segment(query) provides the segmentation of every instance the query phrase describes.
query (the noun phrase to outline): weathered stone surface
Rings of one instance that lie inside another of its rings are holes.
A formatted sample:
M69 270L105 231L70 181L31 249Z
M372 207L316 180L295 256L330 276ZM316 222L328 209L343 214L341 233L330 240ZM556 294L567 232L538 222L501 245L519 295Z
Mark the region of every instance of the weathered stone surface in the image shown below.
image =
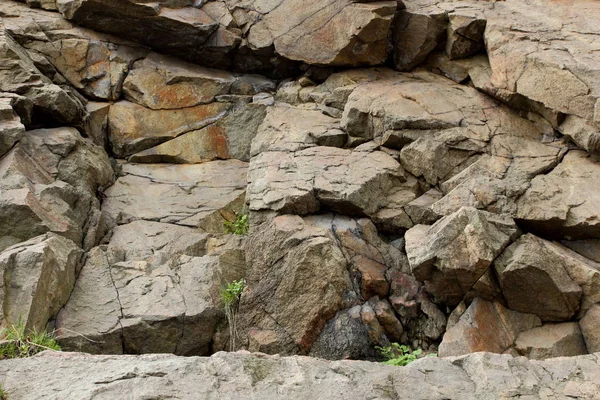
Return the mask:
M192 227L198 227L218 233L223 232L224 213L241 210L245 195L247 163L231 160L229 161L217 161L196 165L126 164L122 166L124 175L117 180L114 185L105 191L106 198L103 204L103 212L119 225L137 220L157 221Z
M386 204L386 195L395 187L405 180L402 168L392 157L380 151L347 150L320 146L292 152L274 151L264 152L251 159L248 176L248 201L251 210L271 210L283 213L293 212L300 215L314 213L321 209L327 209L346 214L371 215Z
M416 400L453 399L487 399L515 396L535 398L542 398L554 395L593 400L599 390L600 367L597 355L593 355L537 361L497 354L481 353L453 359L426 357L402 368L361 361L340 361L332 362L304 357L285 357L221 352L209 358L177 357L169 355L117 356L96 356L74 353L46 353L41 356L25 359L3 361L0 366L5 391L14 398L32 399L41 398L50 392L61 398L91 399L98 396L98 390L111 399L134 390L141 396L152 397L176 396L182 399L208 398L235 399L241 397L303 399L317 399L325 397L338 400L374 396L410 397ZM570 371L581 371L571 377ZM58 368L63 372L59 375L55 374Z
M588 352L592 353L597 352L600 348L600 304L595 304L588 310L583 318L579 321L579 325L581 329L587 348Z
M407 9L399 11L393 34L394 51L393 54L394 66L401 71L409 71L425 60L429 53L435 49L439 44L445 40L448 21L448 15L442 10L433 8L425 11L417 9L419 2L407 2Z
M266 107L260 104L239 102L230 109L229 113L217 122L200 129L185 133L161 144L135 154L129 157L130 162L144 162L197 163L222 159L236 159L248 161L250 157L251 144L258 133L263 132L259 127L266 114Z
M149 52L138 45L119 38L78 27L66 21L57 13L44 12L37 10L31 10L24 6L13 2L5 2L0 8L3 12L10 14L11 18L6 19L6 28L20 44L41 59L35 62L47 64L43 72L56 83L68 83L90 98L105 100L117 100L121 95L121 87L126 75L134 61L145 56Z
M487 22L482 14L474 13L474 15L454 14L449 14L448 32L446 46L446 53L451 60L456 59L469 57L484 49L484 32Z
M503 252L494 264L502 290L503 295L507 302L509 308L517 311L537 314L543 321L558 321L570 319L580 307L582 296L582 290L575 279L571 278L570 273L571 268L585 268L585 266L576 266L583 261L569 257L550 242L539 238L531 234L527 234L520 238Z
M3 67L0 71L0 92L5 92L17 94L15 109L26 126L32 126L45 123L60 124L78 124L84 115L83 106L79 100L54 83L40 72L24 48L18 45L6 31L4 24L0 24L0 57L3 61ZM29 109L30 113L23 112L24 109Z
M241 5L249 15L253 12L258 14L258 21L249 28L248 42L251 47L257 49L266 49L273 45L276 52L286 58L305 62L309 64L343 66L378 65L385 61L388 51L387 37L397 6L395 1L367 2L358 2L346 0L320 0L311 2L310 5L298 0L278 0L274 1L254 0Z
M258 225L250 234L246 249L248 272L246 276L248 284L241 301L238 327L243 338L242 346L252 351L286 354L309 354L330 359L339 359L349 357L375 357L374 346L388 345L392 341L413 339L421 332L405 333L404 323L397 318L391 304L386 299L390 289L387 272L409 270L403 253L379 239L375 226L368 220L326 214L302 218L298 216L283 215ZM417 315L406 315L406 322L410 324ZM415 308L421 307L421 302L415 302ZM424 343L428 344L432 339L425 339Z
M0 271L3 277L0 287L0 297L2 301L1 312L2 326L15 325L21 321L26 329L30 329L40 332L46 329L46 324L59 310L67 301L75 283L76 276L79 271L83 252L75 243L70 240L52 233L49 233L11 247L0 253Z
M545 324L527 331L520 333L515 342L515 349L521 354L531 359L544 359L548 358L573 356L587 354L586 346L584 342L581 330L576 322L566 322L568 323L550 324Z
M107 1L87 0L83 1L59 0L56 5L65 18L83 26L97 30L111 33L140 42L161 51L188 59L195 60L212 55L214 59L205 61L225 68L230 64L222 58L239 45L240 37L231 31L233 37L226 37L227 31L220 30L220 23L216 21L204 10L192 7L190 2L170 3L149 3L133 1L127 1L124 5L119 1ZM224 46L219 45L219 39L223 39Z
M495 353L503 353L512 346L515 340L520 333L541 325L540 319L535 315L521 313L507 309L497 302L492 303L476 298L460 318L458 322L445 333L438 353L441 357L461 355L481 351L487 351Z
M99 238L95 235L100 222L97 218L99 213L99 202L96 197L98 188L107 186L113 180L113 172L106 154L103 149L82 138L74 128L59 128L55 129L43 129L26 132L17 145L0 160L0 186L2 193L0 200L0 250L49 231L65 236L87 249L95 245Z
M120 157L125 157L135 153L152 147L158 144L186 133L199 130L217 121L226 115L230 105L226 103L214 103L172 110L152 110L127 101L121 101L111 105L109 113L109 139L113 152Z
M431 226L418 225L410 229L406 234L406 250L413 275L420 281L424 281L428 292L434 295L437 302L455 306L484 273L496 257L517 237L519 230L513 221L509 218L470 208L462 208L456 213L446 216Z
M23 135L25 132L25 128L22 124L20 119L14 111L11 105L11 99L5 98L0 98L0 157L7 153L13 146Z
M344 295L353 288L348 272L348 262L332 236L324 229L306 224L299 216L280 216L252 231L248 239L246 256L249 268L246 276L248 290L241 299L238 327L243 338L250 339L249 351L259 350L252 345L252 337L265 330L274 331L277 336L278 345L275 351L281 354L307 353L326 323L342 306Z
M569 115L558 128L562 133L573 140L573 142L586 151L593 154L600 154L600 127L596 126L577 116Z
M235 80L234 75L228 72L210 69L183 62L177 59L160 55L152 52L148 57L135 63L123 84L123 93L125 98L140 105L154 110L165 109L177 109L196 106L213 102L216 96L228 94Z
M580 151L570 151L564 158L562 162L548 174L538 176L531 181L531 186L519 200L517 217L519 221L532 231L542 233L547 236L570 239L600 238L600 204L597 200L600 190L600 182L597 178L600 168L600 163L591 159L587 153Z
M251 155L255 156L268 150L273 151L292 151L301 150L318 145L328 145L334 147L342 147L346 141L346 135L340 128L338 120L327 116L316 110L309 110L292 107L276 106L269 107L256 136L251 145ZM322 142L335 136L339 137L338 141L332 140L328 143Z
M106 353L137 353L166 352L187 355L208 354L217 322L223 317L218 292L223 278L227 281L238 278L243 274L244 260L241 240L231 237L231 244L222 248L211 246L209 235L175 225L144 221L138 221L116 228L108 246L94 249L79 278L69 302L59 315L57 326L60 341L64 348ZM100 290L88 291L92 286L97 286ZM96 342L88 341L80 335L90 338Z

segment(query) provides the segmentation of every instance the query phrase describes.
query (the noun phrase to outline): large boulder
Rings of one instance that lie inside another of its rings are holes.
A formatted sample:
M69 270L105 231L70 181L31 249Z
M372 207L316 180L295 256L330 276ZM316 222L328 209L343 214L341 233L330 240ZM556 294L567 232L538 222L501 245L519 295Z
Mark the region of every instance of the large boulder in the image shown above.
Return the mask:
M520 333L515 342L515 348L517 352L531 359L543 359L557 357L566 357L587 354L587 351L582 332L576 322L565 322L567 323L549 324L545 324L527 331Z
M583 335L588 352L592 353L600 351L600 333L599 329L600 325L600 304L595 304L588 310L583 318L578 322Z
M249 206L251 210L271 210L283 213L310 214L322 209L334 210L343 214L372 215L386 204L386 197L394 187L406 180L402 166L385 152L356 149L349 150L319 146L293 152L273 151L263 152L250 161L248 177L249 182L248 191Z
M583 151L570 151L565 156L561 163L548 174L535 177L531 182L531 186L519 200L517 218L530 231L558 238L573 239L600 238L600 203L596 200L600 192L600 182L596 178L600 170L600 164Z
M503 353L511 347L520 333L541 325L540 319L536 315L521 313L507 309L497 302L492 303L476 298L462 315L457 323L446 332L439 348L439 356L444 357L461 355L475 352L486 351L496 353Z
M190 132L199 130L221 119L227 112L230 106L228 103L218 103L204 104L171 110L154 110L126 101L120 101L110 107L108 118L108 131L111 148L115 155L122 158Z
M68 300L75 283L76 277L80 269L83 252L75 243L68 239L52 233L48 233L9 248L0 254L0 272L3 277L0 286L0 297L2 301L0 309L0 317L2 326L15 326L21 322L25 328L39 332L45 331L48 322Z
M193 165L143 164L122 164L123 175L105 193L106 198L103 204L102 212L115 223L123 224L138 220L157 221L192 227L198 227L218 233L223 232L224 215L228 216L235 212L241 211L245 196L247 164L236 160L229 160Z
M582 296L582 289L570 270L578 268L586 268L585 264L581 267L582 260L570 257L550 242L527 233L506 249L494 263L503 295L507 302L509 308L517 311L537 314L543 321L558 321L569 320L580 308Z
M519 234L519 230L512 219L471 208L461 208L460 210L441 219L432 226L418 225L405 232L406 250L413 275L419 280L424 281L428 292L434 295L437 302L455 307L484 273L496 258Z
M386 60L388 53L388 32L397 9L397 2L393 1L376 2L344 0L317 0L307 4L299 0L278 0L274 1L252 0L240 6L249 16L253 13L257 14L256 22L249 27L248 36L249 47L261 50L273 46L276 52L284 57L294 60L302 61L309 64L343 66L379 65Z
M97 196L98 189L106 187L113 179L113 172L107 155L104 150L81 137L75 128L58 128L28 131L14 148L0 160L0 170L2 195L0 201L0 250L17 243L50 231L60 234L89 250L103 234L99 210L100 206Z
M0 71L0 92L6 92L15 95L15 109L27 127L50 123L55 124L77 124L81 122L85 112L82 104L78 97L55 84L38 69L31 57L25 49L15 42L5 29L4 24L0 24L0 57L3 61L3 67Z
M244 272L244 258L241 241L230 235L220 247L213 242L224 240L186 227L147 221L137 221L116 228L107 247L94 248L78 279L70 299L57 318L58 340L65 349L80 350L97 353L139 353L166 352L187 355L204 355L209 353L217 323L224 317L219 295L220 286L231 280L240 278Z

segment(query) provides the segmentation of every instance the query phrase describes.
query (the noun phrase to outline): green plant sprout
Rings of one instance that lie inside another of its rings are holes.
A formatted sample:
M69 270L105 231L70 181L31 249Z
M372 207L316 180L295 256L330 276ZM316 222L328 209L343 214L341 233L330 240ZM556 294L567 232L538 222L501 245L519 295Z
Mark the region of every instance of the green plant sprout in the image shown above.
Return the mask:
M5 338L4 342L0 342L0 359L19 358L23 358L32 356L42 351L47 350L60 351L61 349L53 336L45 331L38 333L32 330L27 330L20 320L17 324L4 328L0 332L0 336Z
M401 345L397 343L393 343L389 346L382 347L378 346L375 347L386 360L383 364L398 366L405 366L410 363L416 360L421 353L423 353L421 349L411 351L409 347L405 345Z
M221 288L220 293L221 300L222 300L229 327L230 343L230 351L235 351L235 341L237 334L236 321L240 297L246 285L245 279L241 279L239 280L230 282L226 286Z
M245 235L248 233L249 227L248 214L237 214L235 221L231 222L232 221L224 221L224 225L226 233L229 233L239 235Z

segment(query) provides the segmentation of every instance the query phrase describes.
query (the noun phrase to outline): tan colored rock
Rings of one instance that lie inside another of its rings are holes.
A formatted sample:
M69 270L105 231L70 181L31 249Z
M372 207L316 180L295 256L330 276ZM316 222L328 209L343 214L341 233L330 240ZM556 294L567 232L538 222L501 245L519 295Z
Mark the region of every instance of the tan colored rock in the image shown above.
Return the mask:
M125 157L158 144L177 137L185 133L201 129L217 121L227 113L230 106L226 103L214 103L173 110L152 110L127 101L121 101L111 105L109 113L109 139L113 152L119 157Z
M25 128L11 106L11 99L5 98L0 98L0 157L4 156L23 135L25 132Z
M165 109L179 109L213 102L216 96L228 94L235 80L233 73L205 68L170 57L163 56L152 52L148 57L135 63L123 84L123 92L126 99L148 108L156 110Z
M248 290L241 299L238 326L242 338L249 329L272 330L276 331L280 344L276 352L284 354L307 353L325 324L341 307L344 292L352 288L347 269L347 261L332 235L325 229L308 225L298 216L285 215L274 218L271 222L258 227L249 234L246 250L246 257L249 268L246 277L248 284Z
M0 250L9 246L42 234L49 231L62 235L72 240L78 245L88 249L95 245L98 238L96 232L100 224L99 217L100 201L96 198L98 189L106 186L113 180L113 172L108 157L103 149L82 138L75 128L58 128L28 131L14 148L0 160L0 186L2 193L0 200Z
M223 318L218 289L223 280L239 279L244 267L244 259L240 241L233 237L228 246L210 248L208 235L197 232L190 228L153 222L139 221L117 228L106 249L95 248L90 259L84 268L69 302L58 318L59 341L68 349L84 349L91 352L118 353L144 353L169 352L184 355L202 355L208 353L218 321ZM87 342L81 339L77 333L97 339L97 342ZM100 289L92 292L85 290L95 285Z
M145 56L149 52L138 45L119 38L78 27L65 20L57 13L32 10L13 2L0 6L4 11L13 14L13 18L7 19L7 29L22 46L43 58L45 63L49 63L54 71L53 80L58 83L65 80L88 97L100 100L116 100L120 98L122 84L132 63L136 60Z
M449 16L447 41L446 46L446 53L451 60L469 57L484 49L484 33L487 22L483 15L475 13L472 15L456 14L452 13Z
M591 355L536 361L504 355L486 353L472 354L452 360L439 357L425 357L403 368L399 368L371 362L345 360L332 362L313 358L270 356L245 352L221 352L209 357L178 357L170 355L96 356L85 354L47 352L37 357L9 360L0 364L0 373L5 379L4 387L9 395L18 398L39 398L51 391L65 398L89 398L97 395L99 390L111 399L133 391L145 397L161 397L176 396L184 400L204 398L236 399L242 393L258 398L284 398L292 400L313 400L323 398L338 400L376 396L409 396L418 400L451 399L496 399L513 396L524 397L542 397L557 394L589 400L593 400L600 388L597 378L600 368L596 355ZM136 377L114 381L115 377L130 377L135 373ZM572 370L581 372L570 377ZM64 371L57 377L56 370ZM138 385L142 379L146 384Z
M428 292L435 297L436 302L455 306L484 273L493 261L518 234L519 230L512 219L470 208L462 208L456 213L446 216L431 226L419 225L412 228L405 234L407 255L410 263L412 273L419 281L424 281Z
M251 26L248 33L248 44L255 49L265 49L273 45L276 52L286 58L316 65L350 66L375 65L383 63L387 57L387 37L397 6L396 2L386 1L376 3L341 0L330 1L326 0L317 0L308 5L300 0L278 0L274 1L254 0L243 6L259 14L259 21ZM280 21L287 21L283 25Z
M400 164L390 156L380 151L371 151L349 150L318 146L294 152L270 151L264 152L253 158L250 163L248 178L249 182L248 193L249 206L251 210L272 210L282 213L291 212L302 215L314 213L320 209L327 209L342 213L371 215L386 204L386 195L395 187L405 180Z
M247 164L239 161L231 160L194 165L145 164L123 164L124 176L120 177L115 184L105 191L106 198L103 204L103 213L119 224L128 223L137 220L146 220L163 222L198 228L219 233L223 232L223 224L225 220L222 214L241 210L245 193Z
M45 331L48 322L68 300L74 285L76 277L80 269L83 252L75 243L70 240L52 233L49 233L11 247L0 253L0 270L4 278L0 287L0 298L2 298L1 317L3 326L15 325L22 322L24 327L39 332Z
M407 3L407 8L400 11L395 26L393 33L394 53L393 51L394 66L401 71L409 71L425 60L429 53L445 40L448 21L448 17L445 11L435 7L427 8L424 10L419 9L420 3L417 2L413 3Z
M600 351L600 304L595 304L589 309L585 315L579 322L580 327L589 353L594 353Z
M584 342L581 330L576 322L566 322L568 323L550 324L546 324L520 333L515 342L515 348L520 354L532 359L538 360L557 357L566 357L587 354L586 346Z
M29 126L41 123L50 119L56 123L69 125L80 123L84 114L83 106L77 98L54 83L40 72L25 49L16 43L6 30L3 22L0 26L0 57L3 61L3 67L0 71L0 92L7 92L13 94L17 94L15 108L25 126ZM30 109L30 113L22 112L26 109ZM26 6L21 6L27 10Z
M517 337L520 333L541 325L540 319L535 315L516 312L505 308L499 303L492 303L476 298L467 309L458 322L446 332L438 351L439 357L456 356L476 352L485 351L496 353L502 353L511 347Z
M561 163L548 174L538 176L532 180L531 186L518 202L517 218L531 231L543 233L548 236L570 239L600 238L600 204L596 200L600 190L600 182L596 178L600 168L600 164L589 157L587 153L580 151L570 151L564 158Z
M501 287L509 308L517 311L537 314L543 321L562 321L570 319L580 307L582 296L582 289L570 275L571 264L578 263L575 259L566 257L562 252L551 243L527 233L506 249L494 263Z
M558 128L560 132L572 139L579 147L590 153L596 154L600 153L600 127L597 127L581 118L569 114Z

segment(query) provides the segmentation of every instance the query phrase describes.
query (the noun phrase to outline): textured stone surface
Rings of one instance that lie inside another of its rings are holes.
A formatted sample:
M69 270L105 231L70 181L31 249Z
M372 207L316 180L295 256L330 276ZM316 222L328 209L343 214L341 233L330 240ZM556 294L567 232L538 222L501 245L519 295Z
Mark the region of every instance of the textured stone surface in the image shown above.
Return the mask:
M515 349L521 354L531 359L544 359L548 358L573 356L587 354L586 346L579 325L575 322L566 322L568 323L548 324L520 333L515 342Z
M57 128L28 131L16 146L0 160L0 185L2 192L0 199L0 249L50 231L60 234L74 241L78 245L89 249L100 238L96 236L99 225L99 201L96 197L98 188L107 186L113 179L113 172L106 154L103 149L82 138L74 128Z
M518 234L519 230L511 219L470 208L461 208L460 210L441 219L432 226L418 225L410 229L406 234L406 249L412 273L418 280L425 281L428 292L432 294L438 302L454 306L458 304L464 296L484 273L493 261Z
M58 339L64 348L95 353L173 353L185 355L200 355L209 353L216 325L223 317L218 291L221 284L240 277L245 267L241 241L234 237L214 238L190 228L156 222L136 221L116 228L108 246L94 248L78 279L70 299L57 318ZM215 247L216 242L223 240L222 246Z
M490 302L476 298L462 315L457 323L446 332L439 348L440 357L454 356L483 351L502 353L510 348L520 333L541 325L540 319L532 314L524 314L507 309L497 302Z
M600 347L600 333L597 326L600 326L600 305L596 304L591 307L590 308L585 315L579 322L579 325L581 329L589 353L596 352Z
M545 235L551 235L558 238L575 239L600 238L600 204L597 200L600 189L600 183L596 178L600 169L600 164L583 151L570 151L559 165L549 173L535 178L531 182L531 186L519 200L517 218L525 225L534 232L543 231Z
M300 215L314 213L322 208L348 214L368 215L374 213L386 203L386 196L391 190L405 180L403 170L399 163L390 156L380 151L347 150L320 146L294 152L272 151L264 152L252 159L250 163L248 178L249 182L248 193L250 210L273 210L282 213L292 212Z
M232 212L240 209L243 204L246 182L247 163L232 160L193 165L141 164L123 164L124 176L120 177L105 193L106 199L103 205L103 212L118 224L128 223L137 220L157 221L192 227L197 227L222 233L224 219L221 213Z
M49 319L54 316L69 298L79 271L83 252L75 243L70 240L52 233L49 233L11 247L0 253L0 272L3 278L0 288L0 297L2 298L1 317L3 325L15 325L21 321L26 329L30 329L40 332L44 330Z
M0 365L5 391L11 396L24 399L51 398L71 398L90 399L98 396L98 389L107 397L116 398L133 390L141 396L157 396L193 399L199 397L229 399L242 397L304 399L318 399L324 396L334 399L362 398L375 395L381 397L392 396L428 400L448 398L472 399L499 398L513 396L543 398L552 395L593 399L600 389L598 382L600 371L597 355L590 355L541 361L531 361L506 355L481 353L455 359L428 357L403 368L357 361L343 361L331 362L303 357L278 357L241 353L219 353L209 358L185 358L166 355L152 355L123 357L107 356L95 356L73 353L49 353L29 359L4 361ZM60 376L55 373L56 369L63 371ZM577 369L580 373L571 375ZM64 379L72 376L78 379Z
M569 270L572 264L582 262L568 257L563 254L551 243L528 233L509 246L506 250L494 263L503 294L510 308L517 311L534 313L546 321L556 321L567 320L572 317L579 308L582 296L582 289L570 275Z

